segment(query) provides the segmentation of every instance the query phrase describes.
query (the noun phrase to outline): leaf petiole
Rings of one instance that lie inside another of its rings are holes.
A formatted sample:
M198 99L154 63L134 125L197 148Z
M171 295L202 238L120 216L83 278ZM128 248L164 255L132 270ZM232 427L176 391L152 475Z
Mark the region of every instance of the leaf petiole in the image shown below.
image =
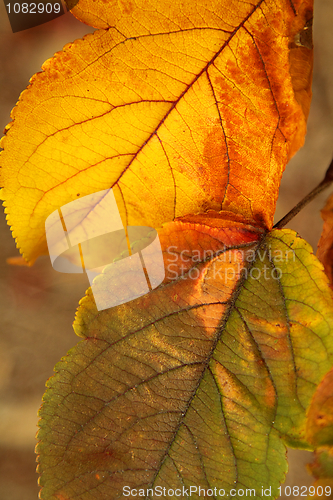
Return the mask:
M280 229L284 227L309 203L319 194L327 188L333 181L333 158L326 172L324 179L320 182L316 188L315 188L309 193L279 221L273 226L276 229Z

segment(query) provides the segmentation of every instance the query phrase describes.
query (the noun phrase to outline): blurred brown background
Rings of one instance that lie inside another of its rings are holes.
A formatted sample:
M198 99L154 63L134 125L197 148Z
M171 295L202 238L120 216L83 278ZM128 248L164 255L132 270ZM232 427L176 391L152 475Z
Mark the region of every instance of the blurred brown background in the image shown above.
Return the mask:
M0 446L0 500L37 500L38 492L34 450L37 418L36 414L41 402L46 380L52 375L54 365L78 340L71 326L79 299L83 296L89 282L85 276L60 274L52 270L48 257L40 258L32 268L14 267L6 265L6 257L19 255L2 213L0 227ZM320 181L332 157L333 145L333 5L331 0L317 0L314 25L315 59L313 98L305 146L288 165L282 181L276 216L276 222ZM0 130L10 121L10 112L32 75L40 70L42 63L69 42L81 37L92 29L78 21L69 13L45 25L15 34L11 32L4 5L0 4ZM330 192L322 194L288 225L297 231L316 249L322 226L319 212ZM305 470L305 463L311 460L311 453L289 450L290 468L286 484L310 485L312 480Z

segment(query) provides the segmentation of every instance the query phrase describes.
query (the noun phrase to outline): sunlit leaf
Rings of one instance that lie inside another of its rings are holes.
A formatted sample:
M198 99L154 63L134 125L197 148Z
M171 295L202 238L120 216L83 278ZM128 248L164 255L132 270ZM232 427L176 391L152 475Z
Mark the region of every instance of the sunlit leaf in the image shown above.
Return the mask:
M123 497L123 486L143 489L147 498L154 497L145 490L159 486L174 489L193 486L226 490L251 488L272 487L272 497L277 496L277 489L287 470L284 442L294 446L309 447L305 437L305 413L317 384L332 365L333 347L333 318L332 299L322 267L307 244L290 230L275 230L266 236L248 226L230 226L212 215L185 222L167 223L159 233L164 253L166 272L164 284L142 298L102 312L97 310L90 289L81 303L74 326L76 333L84 339L56 366L56 374L49 382L42 406L38 448L43 499L101 498L112 499ZM96 280L105 286L112 264ZM193 490L192 498L200 498Z
M281 175L289 158L303 144L306 118L309 110L312 63L311 36L312 1L262 0L241 1L201 0L197 2L179 0L165 1L96 1L80 0L72 11L84 21L105 28L67 45L43 66L43 71L34 76L12 114L13 120L2 143L1 182L9 224L25 259L32 262L42 253L46 253L45 220L56 209L78 197L113 187L124 223L128 225L142 224L155 227L186 214L204 212L208 209L228 211L258 226L271 229Z
M309 246L292 231L271 230L281 176L289 157L303 144L311 95L312 55L312 0L208 0L139 1L67 0L75 17L99 29L93 34L66 46L44 65L21 96L1 145L1 183L7 218L24 259L30 264L46 250L45 221L54 212L64 233L58 209L79 198L113 188L123 225L158 227L166 273L164 283L136 300L98 311L90 288L81 302L73 328L83 340L56 366L56 375L49 380L41 412L38 453L42 500L111 500L125 496L124 486L143 490L143 497L154 498L147 488L162 487L165 499L190 488L205 488L206 496L242 498L241 489L254 488L256 497L276 497L287 470L285 445L311 449L318 434L307 434L306 413L318 383L333 365L333 306L327 278ZM116 261L122 271L118 276L114 261L95 280L92 287L106 297L117 290L140 286L125 258ZM104 211L98 201L77 224L84 231L95 224L88 214ZM204 496L192 490L193 499Z

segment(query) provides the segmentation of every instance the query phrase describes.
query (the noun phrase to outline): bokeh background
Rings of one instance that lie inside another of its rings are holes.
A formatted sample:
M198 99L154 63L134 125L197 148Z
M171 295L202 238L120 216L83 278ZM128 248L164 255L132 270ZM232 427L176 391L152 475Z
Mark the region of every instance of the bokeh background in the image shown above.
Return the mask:
M37 500L38 490L34 450L37 427L37 413L45 388L45 381L52 375L54 365L78 340L73 331L72 324L79 299L84 295L89 282L85 276L60 274L53 270L47 257L41 257L32 268L8 266L5 259L19 254L1 209L0 218L0 500ZM314 23L315 62L312 103L305 146L292 160L287 167L282 181L276 213L276 222L314 187L320 182L333 156L333 0L316 0ZM40 71L42 63L69 42L81 37L93 29L79 22L69 13L45 25L13 34L7 18L4 3L0 3L0 130L10 121L10 112L33 74ZM321 195L299 214L288 226L297 231L316 249L322 226L320 211L333 188ZM311 485L312 479L306 471L305 464L311 460L311 453L302 451L288 450L290 470L285 484Z

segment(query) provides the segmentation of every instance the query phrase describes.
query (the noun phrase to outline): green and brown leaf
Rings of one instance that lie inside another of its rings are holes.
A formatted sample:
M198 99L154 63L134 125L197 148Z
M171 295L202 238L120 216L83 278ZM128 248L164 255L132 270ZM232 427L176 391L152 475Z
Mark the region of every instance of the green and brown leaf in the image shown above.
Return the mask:
M56 367L56 375L49 381L42 408L38 447L43 499L123 498L123 487L141 488L148 499L147 489L159 486L173 489L194 486L210 489L253 488L260 497L259 486L271 487L274 498L287 470L284 443L309 448L305 438L305 413L317 384L332 364L333 339L330 333L333 326L332 300L321 265L313 255L310 247L293 232L276 230L265 236L250 228L212 227L213 217L205 221L168 223L160 232L167 272L164 284L149 294L133 302L98 313L91 292L82 300L74 326L76 333L84 338ZM106 280L107 268L99 280Z

